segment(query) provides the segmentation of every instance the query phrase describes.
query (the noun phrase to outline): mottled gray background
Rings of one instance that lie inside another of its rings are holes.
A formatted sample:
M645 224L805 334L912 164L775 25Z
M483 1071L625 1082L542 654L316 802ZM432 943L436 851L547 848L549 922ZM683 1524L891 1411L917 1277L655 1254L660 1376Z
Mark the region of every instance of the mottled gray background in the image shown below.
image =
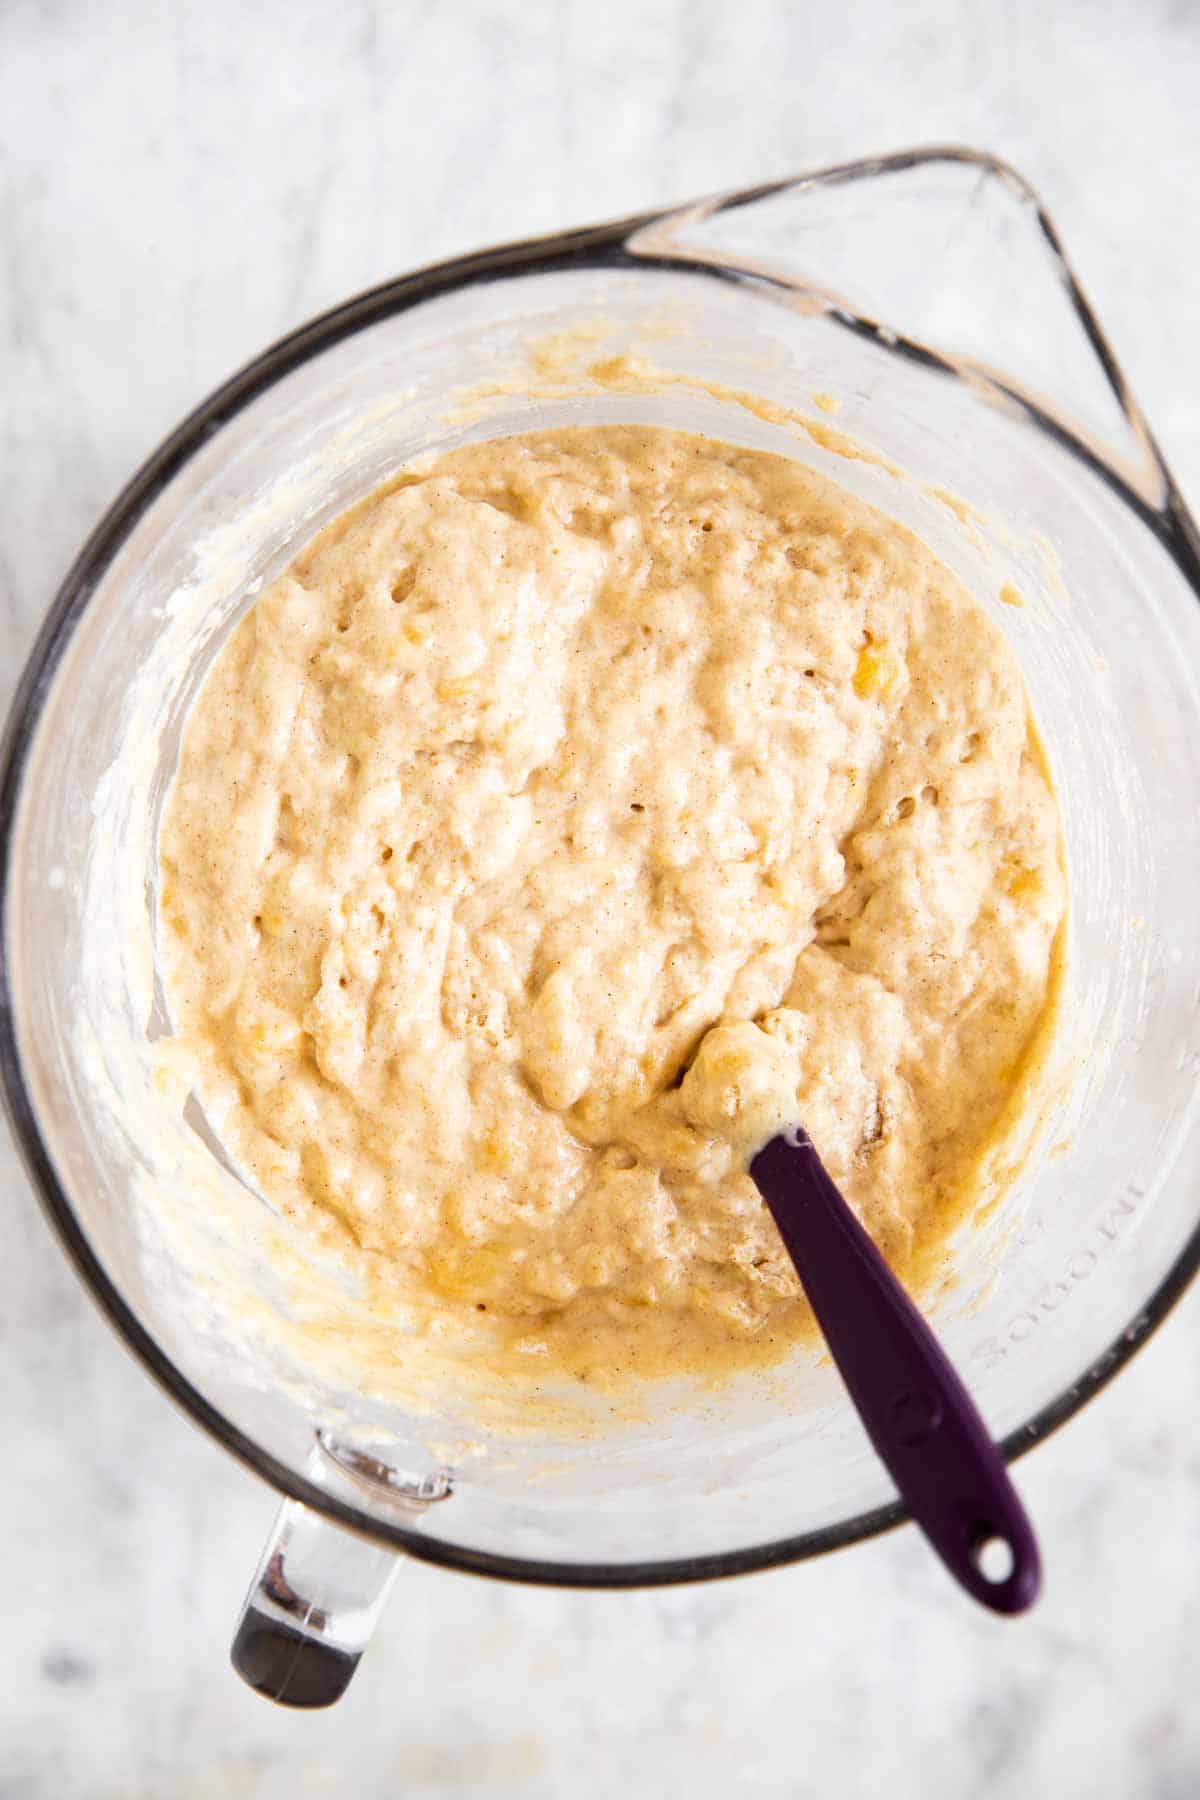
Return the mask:
M1193 0L938 0L926 6L859 0L827 6L710 0L388 4L213 0L0 0L0 629L6 690L69 557L127 474L186 409L265 342L342 296L412 265L470 247L910 142L958 139L1001 150L1042 187L1186 490L1200 498L1200 233L1200 10ZM380 1637L343 1707L319 1718L282 1714L251 1698L225 1666L226 1639L275 1502L171 1410L102 1325L58 1256L5 1144L0 1232L0 1602L6 1667L0 1685L1 1800L170 1797L453 1796L770 1795L1186 1800L1200 1794L1200 1294L1193 1294L1118 1383L1020 1470L1051 1562L1045 1603L1024 1624L999 1623L960 1600L910 1531L815 1565L705 1589L612 1597L520 1591L416 1568L404 1572Z

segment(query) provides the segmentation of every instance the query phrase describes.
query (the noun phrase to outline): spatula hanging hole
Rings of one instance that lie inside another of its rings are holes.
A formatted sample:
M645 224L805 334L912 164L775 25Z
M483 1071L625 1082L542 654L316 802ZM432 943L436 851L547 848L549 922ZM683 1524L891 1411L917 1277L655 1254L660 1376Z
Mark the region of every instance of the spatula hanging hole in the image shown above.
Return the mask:
M1012 1545L1004 1537L989 1535L979 1541L972 1554L977 1568L986 1581L994 1585L999 1585L1007 1581L1014 1572L1016 1559Z

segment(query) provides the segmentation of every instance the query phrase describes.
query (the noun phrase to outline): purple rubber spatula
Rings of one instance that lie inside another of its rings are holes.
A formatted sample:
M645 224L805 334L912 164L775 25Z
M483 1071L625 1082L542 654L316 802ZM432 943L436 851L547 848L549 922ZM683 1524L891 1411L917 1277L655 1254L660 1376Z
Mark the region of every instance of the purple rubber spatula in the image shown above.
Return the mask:
M952 1574L980 1602L998 1612L1016 1614L1031 1606L1040 1588L1040 1559L1033 1531L1001 1457L967 1391L928 1326L839 1192L803 1127L774 1136L749 1164L751 1175L770 1210L836 1364L870 1438L913 1517ZM993 1556L1010 1564L991 1578Z

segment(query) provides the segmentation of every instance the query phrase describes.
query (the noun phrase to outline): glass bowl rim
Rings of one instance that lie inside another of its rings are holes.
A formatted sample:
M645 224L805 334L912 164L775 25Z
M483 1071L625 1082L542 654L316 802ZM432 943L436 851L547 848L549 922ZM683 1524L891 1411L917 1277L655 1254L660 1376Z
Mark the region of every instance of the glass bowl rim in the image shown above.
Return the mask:
M741 206L786 189L863 179L937 162L972 164L1014 186L1037 206L1039 224L1062 265L1073 301L1123 405L1132 407L1128 388L1062 252L1060 239L1032 187L997 156L947 144L857 160L681 206L674 206L461 255L387 281L335 306L272 344L221 385L169 434L119 493L76 557L46 615L14 693L0 751L0 1080L16 1144L44 1212L85 1287L129 1350L174 1402L225 1449L284 1496L300 1501L339 1526L429 1563L510 1581L567 1587L622 1588L665 1585L750 1573L797 1562L873 1537L910 1519L898 1500L854 1515L831 1526L731 1551L626 1563L555 1562L479 1551L377 1518L294 1471L227 1419L172 1362L140 1322L94 1253L54 1168L26 1085L16 1031L8 954L13 825L42 708L62 656L97 586L138 522L194 455L260 395L333 345L381 321L448 294L488 281L565 269L674 267L671 257L633 254L625 245L636 232L696 211ZM1200 1221L1158 1285L1127 1326L1067 1388L1001 1442L1002 1453L1012 1463L1069 1420L1113 1378L1165 1320L1200 1268ZM1104 468L1101 472L1145 525L1165 538L1200 599L1200 565L1192 553L1196 529L1148 433L1165 480L1168 503L1156 520L1148 519L1145 499ZM739 281L738 271L705 266L698 272ZM874 333L874 322L848 317L838 322ZM1067 440L1095 473L1091 452Z

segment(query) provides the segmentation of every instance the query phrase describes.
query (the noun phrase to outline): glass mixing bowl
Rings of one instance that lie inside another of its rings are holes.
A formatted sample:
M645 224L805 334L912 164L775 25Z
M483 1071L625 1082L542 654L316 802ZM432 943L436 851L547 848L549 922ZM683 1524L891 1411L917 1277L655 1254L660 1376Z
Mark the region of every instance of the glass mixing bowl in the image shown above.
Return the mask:
M703 1397L679 1385L656 1392L644 1418L595 1435L538 1423L516 1437L444 1405L425 1410L356 1380L353 1345L327 1331L326 1358L310 1357L266 1248L283 1229L238 1182L193 1104L183 1115L152 1049L165 1026L154 966L154 830L187 707L205 668L250 595L323 523L415 453L490 434L585 420L658 420L777 450L827 472L922 534L1000 620L1023 666L1060 788L1074 892L1066 1014L1043 1144L1005 1203L960 1242L957 1283L929 1300L945 1342L1010 1457L1043 1439L1116 1371L1180 1295L1199 1258L1196 1103L1200 1054L1200 562L1197 533L1034 193L994 158L953 148L899 155L457 260L390 283L345 304L270 349L185 420L119 497L69 572L26 668L9 724L3 774L3 977L0 1056L11 1118L36 1188L82 1278L133 1351L190 1415L286 1497L235 1642L235 1662L261 1690L303 1705L326 1702L343 1688L397 1567L396 1552L511 1579L616 1586L720 1576L804 1558L879 1531L904 1517L831 1370L811 1355ZM615 394L574 373L549 386L521 378L528 343L582 325L605 350L633 348L687 381ZM852 461L838 432L880 454ZM747 411L733 391L749 390L774 404Z

